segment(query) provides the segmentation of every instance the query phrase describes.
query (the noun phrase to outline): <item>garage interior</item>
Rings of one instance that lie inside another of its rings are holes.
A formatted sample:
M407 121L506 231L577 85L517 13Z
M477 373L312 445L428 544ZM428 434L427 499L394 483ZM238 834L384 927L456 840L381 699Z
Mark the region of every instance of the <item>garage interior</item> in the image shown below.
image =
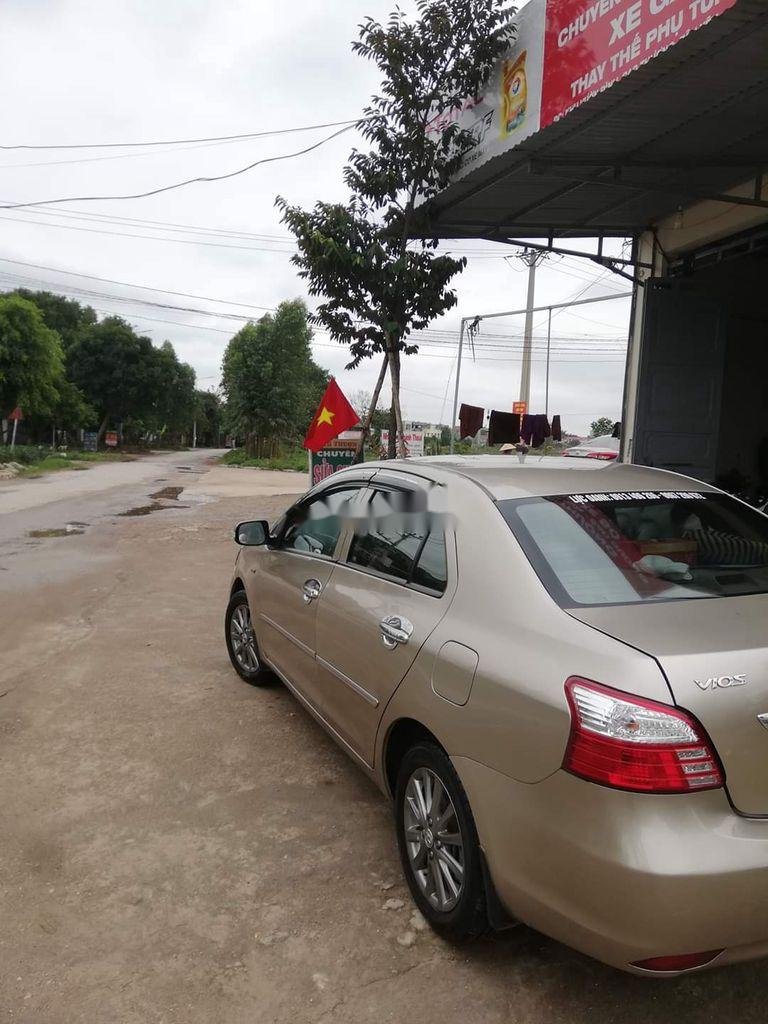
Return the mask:
M669 262L667 276L648 280L646 288L634 460L713 481L719 486L761 507L768 499L768 253L768 228L762 227L695 250Z

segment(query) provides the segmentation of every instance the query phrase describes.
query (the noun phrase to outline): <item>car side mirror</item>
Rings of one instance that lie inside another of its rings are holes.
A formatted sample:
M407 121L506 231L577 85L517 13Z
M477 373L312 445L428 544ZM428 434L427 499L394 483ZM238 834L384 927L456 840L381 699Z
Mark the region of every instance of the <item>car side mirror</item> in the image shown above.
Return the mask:
M235 529L234 536L235 542L242 546L263 546L269 541L269 525L267 521L250 521L239 523Z

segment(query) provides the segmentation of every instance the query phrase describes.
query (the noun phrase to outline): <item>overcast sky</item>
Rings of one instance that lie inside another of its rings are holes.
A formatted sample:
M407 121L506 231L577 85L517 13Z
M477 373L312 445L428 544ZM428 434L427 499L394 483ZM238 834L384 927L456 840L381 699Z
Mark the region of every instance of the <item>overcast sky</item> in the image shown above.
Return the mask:
M394 0L294 0L290 5L264 0L111 0L5 0L0 38L1 144L30 146L191 139L294 128L355 118L378 82L371 68L350 52L361 16L386 17ZM102 314L119 313L158 343L169 337L182 359L194 365L201 388L217 387L223 350L240 321L287 298L307 295L289 259L292 244L273 207L276 193L307 207L317 200L344 200L341 170L355 137L348 133L307 155L263 166L229 181L192 186L143 200L80 202L0 213L0 288L46 288L88 301ZM142 191L198 175L222 174L258 159L296 152L331 133L321 130L224 144L124 149L5 149L0 152L0 200L13 202ZM599 414L619 418L624 366L618 344L626 342L629 301L618 300L555 315L549 412L560 412L566 428L582 434ZM456 281L458 307L432 327L456 334L460 317L523 307L527 274L510 249L472 240L454 244L453 250L471 251L468 268ZM507 410L518 396L520 316L486 322L478 339L477 361L464 360L461 401ZM402 385L406 418L449 421L457 341L441 333L405 364ZM536 303L543 304L625 290L625 282L585 261L551 259L538 273ZM345 350L319 334L315 340L315 359L335 374L346 392L371 389L379 367L368 363L353 373L345 372ZM539 317L533 368L533 411L543 411L546 319ZM163 306L191 307L216 316Z

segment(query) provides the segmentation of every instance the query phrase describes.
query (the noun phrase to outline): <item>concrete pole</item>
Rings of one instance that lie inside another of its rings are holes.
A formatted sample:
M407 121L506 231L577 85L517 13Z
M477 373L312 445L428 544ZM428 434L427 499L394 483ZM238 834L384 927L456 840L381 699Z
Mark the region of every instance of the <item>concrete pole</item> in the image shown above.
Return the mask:
M460 327L459 345L453 407L450 437L450 454L454 454L454 432L457 419L462 357L464 333L465 333L466 320L462 319Z
M519 400L530 407L531 363L532 357L533 325L533 317L535 294L536 268L541 254L534 251L530 251L525 254L525 261L529 267L524 341L521 371L521 379Z
M545 403L545 414L548 418L549 412L549 393L550 371L551 334L552 308L548 308L548 323L547 342L546 365Z

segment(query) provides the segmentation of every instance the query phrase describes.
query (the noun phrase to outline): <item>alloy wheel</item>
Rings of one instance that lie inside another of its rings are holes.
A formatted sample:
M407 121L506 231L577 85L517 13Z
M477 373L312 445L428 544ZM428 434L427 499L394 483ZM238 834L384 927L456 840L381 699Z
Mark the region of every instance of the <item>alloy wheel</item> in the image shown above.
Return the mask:
M230 636L233 654L239 665L245 672L254 672L260 668L249 608L247 604L240 604L233 611L230 622Z
M455 808L447 789L434 771L421 766L413 772L407 782L403 807L405 842L411 869L422 893L432 906L440 912L450 912L457 904L463 891L465 870L464 841Z

